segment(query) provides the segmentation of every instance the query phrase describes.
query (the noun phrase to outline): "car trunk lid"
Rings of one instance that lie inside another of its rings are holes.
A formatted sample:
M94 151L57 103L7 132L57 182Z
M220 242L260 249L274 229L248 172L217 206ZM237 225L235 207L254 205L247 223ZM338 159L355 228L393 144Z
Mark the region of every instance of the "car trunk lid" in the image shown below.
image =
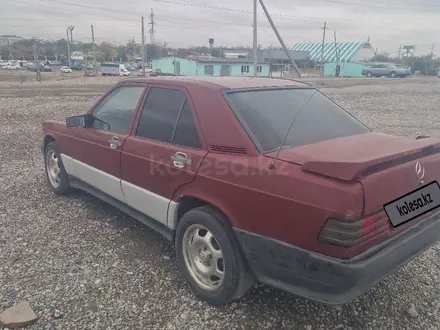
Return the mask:
M362 184L364 191L364 214L369 214L383 209L383 205L417 188L421 183L426 184L440 178L440 140L432 138L413 140L377 133L366 133L326 141L318 143L279 151L278 159L302 165L302 170L346 182L357 181ZM424 176L421 180L416 174L415 164L420 161L424 170ZM275 158L277 153L273 152L265 155L269 157Z

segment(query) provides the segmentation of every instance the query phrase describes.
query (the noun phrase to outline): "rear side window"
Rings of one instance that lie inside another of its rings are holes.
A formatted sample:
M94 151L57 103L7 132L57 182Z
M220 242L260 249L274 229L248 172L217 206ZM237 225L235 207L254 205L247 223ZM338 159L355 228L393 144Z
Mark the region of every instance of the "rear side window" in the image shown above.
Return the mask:
M322 94L314 89L295 88L291 89L264 90L227 93L228 102L259 149L264 153L277 150L283 143L282 149L291 148L341 137L370 132L368 128ZM283 140L288 131L289 133L284 143ZM293 126L288 130L293 121Z
M201 145L198 134L195 124L191 109L188 102L186 102L182 110L176 129L173 141L174 144L200 149Z
M201 144L196 126L194 120L191 108L184 92L180 90L167 89L163 88L151 88L142 112L136 136L198 149L201 149Z

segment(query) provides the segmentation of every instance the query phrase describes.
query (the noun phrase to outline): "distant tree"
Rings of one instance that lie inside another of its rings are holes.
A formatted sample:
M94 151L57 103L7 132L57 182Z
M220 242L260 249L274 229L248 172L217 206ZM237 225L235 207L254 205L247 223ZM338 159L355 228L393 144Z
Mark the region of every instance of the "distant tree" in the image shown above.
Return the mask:
M0 55L2 58L3 59L9 59L11 54L11 53L8 47L4 46L2 47L0 47Z
M66 39L59 39L59 40L55 42L55 52L58 57L66 56L67 54L67 43Z
M117 57L117 52L115 47L111 44L107 42L102 42L99 47L100 47L101 51L104 53L105 59L109 59Z
M21 44L14 44L13 48L12 49L12 56L13 54L14 58L21 59L27 58L30 53L30 51L25 45Z
M390 55L387 53L381 53L383 54L378 54L370 60L374 61L373 60L377 62L387 62L391 61Z
M121 61L125 61L128 60L127 51L127 47L123 45L116 47L117 56Z
M147 44L146 47L146 53L148 61L150 59L159 57L159 46L155 44Z

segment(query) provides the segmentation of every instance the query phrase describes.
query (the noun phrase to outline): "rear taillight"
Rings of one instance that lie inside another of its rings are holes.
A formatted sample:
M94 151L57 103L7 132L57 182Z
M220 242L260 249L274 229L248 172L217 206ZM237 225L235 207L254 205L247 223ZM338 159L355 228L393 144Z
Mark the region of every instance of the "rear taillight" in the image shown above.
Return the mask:
M354 222L347 222L347 220L333 219L329 219L326 223L319 236L319 241L332 245L343 247L354 247L380 234L389 228L388 218L385 212L381 212Z

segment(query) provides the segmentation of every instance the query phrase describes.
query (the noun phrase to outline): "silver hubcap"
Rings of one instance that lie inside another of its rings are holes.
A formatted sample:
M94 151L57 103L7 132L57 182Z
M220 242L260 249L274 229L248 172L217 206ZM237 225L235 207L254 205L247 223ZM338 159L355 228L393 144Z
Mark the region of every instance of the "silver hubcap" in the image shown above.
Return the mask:
M49 180L53 187L58 187L60 183L60 169L58 161L58 158L56 154L53 150L49 150L47 153L46 158L46 167Z
M185 232L182 243L184 259L187 269L199 287L205 290L212 291L216 290L223 283L225 265L221 248L213 234L204 226L197 224L195 224L188 227Z

